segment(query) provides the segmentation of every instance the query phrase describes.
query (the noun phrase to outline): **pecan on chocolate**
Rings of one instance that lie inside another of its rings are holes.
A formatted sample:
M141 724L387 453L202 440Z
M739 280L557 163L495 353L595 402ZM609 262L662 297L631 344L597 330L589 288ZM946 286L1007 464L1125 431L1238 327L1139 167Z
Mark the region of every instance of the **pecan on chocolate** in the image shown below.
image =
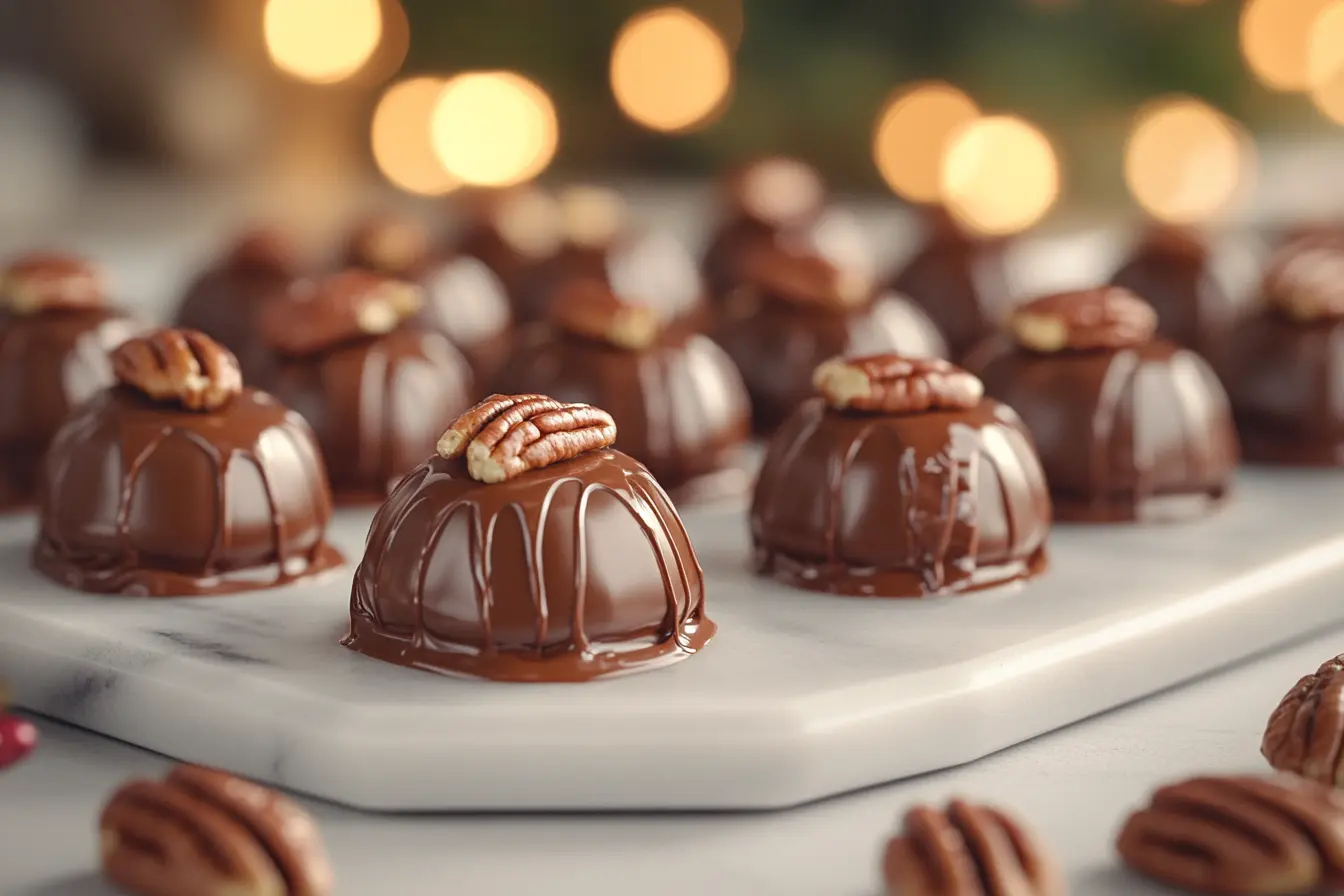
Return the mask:
M1344 317L1344 240L1302 239L1287 246L1271 260L1264 279L1263 290L1265 300L1288 317L1302 322Z
M1050 353L1068 350L1110 350L1134 347L1149 341L1157 331L1157 316L1153 308L1136 294L1122 287L1107 286L1093 289L1048 295L1023 304L1014 310L1010 319L1010 329L1018 344L1034 352Z
M628 350L637 351L648 347L656 341L660 331L660 321L656 311L646 306L625 302L603 283L587 279L574 281L557 294L551 306L551 322L558 328L568 333Z
M616 426L609 413L588 405L563 403L541 395L492 395L465 413L444 433L438 444L438 453L445 458L466 457L469 475L484 483L497 483L577 456L587 451L608 447L616 441Z
M943 811L927 806L917 806L906 813L902 830L886 846L881 864L887 892L891 896L1061 896L1065 891L1062 878L1052 858L1039 846L1034 835L1008 814L995 808L953 799Z
M49 310L75 310L100 307L105 301L105 284L99 271L83 259L66 255L46 253L33 253L14 260L0 275L0 299L10 312L26 316Z
M802 308L835 311L843 311L865 305L872 299L873 287L866 277L839 267L821 255L772 247L752 252L743 262L744 284L739 290L773 301Z
M1324 663L1317 671L1302 678L1285 696L1271 715L1262 740L1261 752L1273 768L1334 786L1344 785L1344 655Z
M1290 775L1270 776L1198 777L1157 789L1148 806L1130 815L1119 835L1116 847L1122 859L1132 868L1159 881L1194 892L1264 896L1310 893L1344 884L1344 801L1329 787Z
M419 312L423 302L423 291L415 284L352 268L317 281L300 284L286 300L269 303L260 314L259 326L266 341L281 354L302 356L319 353L356 339L388 333Z
M317 828L307 813L283 795L219 770L180 764L163 781L131 780L116 791L103 810L99 823L101 863L105 877L123 891L141 896L182 896L186 894L227 894L231 896L324 896L332 890L333 876Z
M348 241L347 254L350 264L390 276L409 276L424 262L430 251L430 240L426 230L416 222L390 216L378 216L366 220L355 228Z
M128 340L112 351L110 358L114 374L121 383L138 390L156 401L177 404L191 411L212 411L224 406L242 390L242 378L237 360L230 351L204 334L195 330L165 328Z
M886 354L851 358L834 358L823 363L814 370L813 384L830 406L840 410L850 409L876 413L919 413L932 410L953 410L974 408L983 397L983 385L977 377L945 360L933 358L909 358Z

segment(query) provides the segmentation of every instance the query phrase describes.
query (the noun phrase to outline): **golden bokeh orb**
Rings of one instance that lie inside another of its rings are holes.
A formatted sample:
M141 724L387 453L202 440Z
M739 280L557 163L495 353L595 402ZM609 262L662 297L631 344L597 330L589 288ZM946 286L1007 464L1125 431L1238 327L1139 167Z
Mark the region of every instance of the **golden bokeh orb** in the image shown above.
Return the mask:
M1344 125L1344 2L1335 2L1324 10L1313 23L1307 54L1311 101L1322 114L1334 122Z
M872 152L875 165L884 180L895 193L914 202L933 203L940 197L940 169L952 135L981 114L973 99L954 86L940 82L927 82L901 89L888 99L878 116L872 139Z
M639 125L655 131L673 133L690 131L709 123L725 106L733 85L733 59L726 41L710 24L683 7L667 6L645 11L631 18L619 31L614 42L610 62L610 82L615 100L624 114Z
M1136 116L1126 143L1124 165L1126 185L1137 203L1156 219L1175 224L1193 224L1210 220L1226 209L1236 196L1243 179L1246 140L1237 125L1219 111L1193 96L1163 97L1142 107Z
M263 28L265 43L270 59L277 68L294 78L313 83L335 83L352 77L369 61L378 47L383 34L383 16L379 0L267 0L263 14Z
M1239 32L1242 53L1251 72L1266 86L1275 90L1289 92L1306 90L1310 85L1308 66L1308 49L1313 25L1318 17L1330 4L1332 0L1247 0L1241 14Z
M504 187L529 181L544 171L554 157L558 145L559 131L555 107L543 88L517 72L495 71L463 73L448 80L440 93L431 116L430 133L435 154L446 172L466 184L485 187Z
M942 202L957 221L969 230L988 236L1004 236L1026 230L1044 217L1058 199L1060 191L1060 170L1056 152L1047 137L1036 127L1018 116L995 115L979 118L959 129L951 138L941 166L940 189Z
M435 107L446 83L444 79L432 77L415 77L394 84L383 93L376 107L371 124L371 149L378 168L391 183L408 192L420 195L444 195L459 186L461 182L446 171L436 154L431 138L431 121Z

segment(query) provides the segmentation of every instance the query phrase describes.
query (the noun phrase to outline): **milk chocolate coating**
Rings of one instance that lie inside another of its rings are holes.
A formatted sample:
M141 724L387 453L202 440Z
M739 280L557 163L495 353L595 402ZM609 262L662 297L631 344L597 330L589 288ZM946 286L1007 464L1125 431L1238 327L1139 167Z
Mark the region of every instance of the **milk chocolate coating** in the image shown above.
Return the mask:
M668 331L649 349L632 351L550 329L534 331L532 338L522 344L493 391L509 394L540 392L561 401L591 404L612 414L618 428L616 447L641 461L678 502L719 497L746 488L747 482L735 451L750 435L749 399L737 370L720 347L702 335Z
M804 306L757 294L737 293L725 307L713 336L736 364L751 398L753 431L766 436L775 430L803 400L813 394L812 375L818 364L838 355L862 355L892 353L910 357L946 357L947 349L935 326L921 310L895 293L883 293L870 303L848 310Z
M1043 355L1004 343L967 363L984 383L986 394L1015 408L1032 435L1050 486L1056 520L1086 522L1119 522L1181 519L1205 514L1227 496L1238 457L1238 444L1227 397L1209 365L1195 352L1158 339L1133 348L1059 352Z
M256 320L263 306L272 301L282 300L299 275L299 261L287 243L277 234L258 232L245 235L231 252L202 273L188 288L175 315L175 326L200 331L233 352L238 360L246 382L261 382L272 356L257 330Z
M1344 465L1344 407L1339 400L1344 379L1344 319L1326 319L1309 322L1294 322L1275 310L1266 308L1239 321L1230 333L1218 368L1232 405L1245 458L1252 462L1299 466L1324 467Z
M533 184L505 189L471 188L461 191L454 201L464 218L463 225L450 247L450 255L465 255L477 258L489 267L502 283L517 314L521 312L533 279L535 267L558 250L561 241L559 213L553 196ZM519 202L544 209L526 217L524 233L513 234L508 219Z
M84 591L158 597L222 594L276 586L335 567L343 560L323 539L332 512L325 471L310 430L303 420L265 393L247 389L222 409L205 414L157 403L127 386L106 389L73 412L54 440L47 458L40 507L40 532L31 560L39 571L64 585Z
M942 212L929 212L929 233L925 242L892 279L890 288L910 299L927 314L947 342L951 358L960 359L981 342L997 333L1008 310L1011 291L1006 261L1006 244L1001 241L984 240L962 233Z
M832 409L820 397L805 401L771 439L758 481L750 516L757 572L794 587L840 595L872 597L916 597L962 593L1031 578L1046 568L1045 544L1051 521L1051 507L1044 476L1023 424L1011 409L986 398L968 410L942 410L916 414L866 414Z
M601 449L488 486L469 477L464 460L433 457L404 478L375 516L351 595L351 631L342 644L383 661L435 671L505 681L578 681L660 667L689 656L706 645L716 628L704 615L704 578L680 519L664 492L645 468L621 452Z
M73 311L45 311L32 315L0 315L0 511L28 506L36 502L43 454L72 409L114 381L108 353L123 341L143 329L143 325L115 309L105 307Z
M512 313L505 285L486 263L470 255L453 255L434 260L426 264L417 279L425 288L425 303L416 323L443 333L466 356L476 382L488 382L497 374L508 357L513 342Z
M380 503L397 480L431 454L441 433L472 403L473 391L470 369L460 352L440 333L404 327L383 336L361 338L306 357L278 357L266 383L267 390L306 419L315 431L338 504Z
M1172 228L1155 228L1144 237L1112 277L1112 284L1125 287L1146 300L1157 311L1159 335L1211 357L1219 348L1235 316L1235 304L1214 275L1208 246L1196 233Z

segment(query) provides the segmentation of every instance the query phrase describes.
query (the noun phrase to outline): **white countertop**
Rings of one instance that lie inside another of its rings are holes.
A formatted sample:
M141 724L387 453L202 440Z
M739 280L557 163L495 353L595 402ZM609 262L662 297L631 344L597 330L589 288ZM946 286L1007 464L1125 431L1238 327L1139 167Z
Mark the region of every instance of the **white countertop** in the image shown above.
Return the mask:
M1112 851L1112 837L1127 810L1159 783L1199 771L1265 771L1257 746L1269 713L1290 685L1344 647L1344 637L1337 631L1049 735L968 766L786 811L757 814L470 816L373 816L305 799L322 827L336 869L339 894L546 894L550 896L621 894L657 896L697 892L770 896L872 896L880 891L877 863L880 848L902 809L919 800L942 800L957 793L1010 807L1033 825L1066 866L1074 894L1166 893L1120 871ZM170 763L156 755L39 719L44 741L31 759L0 776L0 892L8 896L90 896L113 893L97 877L94 825L103 800L126 776L161 775Z

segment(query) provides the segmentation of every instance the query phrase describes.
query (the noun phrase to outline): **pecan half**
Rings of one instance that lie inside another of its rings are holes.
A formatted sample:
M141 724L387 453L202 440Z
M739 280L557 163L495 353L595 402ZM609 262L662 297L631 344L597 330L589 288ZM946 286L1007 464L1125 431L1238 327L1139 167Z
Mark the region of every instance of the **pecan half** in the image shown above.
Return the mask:
M423 290L416 285L363 270L351 269L296 288L286 300L270 303L263 308L258 324L266 341L281 354L300 356L315 354L359 338L388 333L419 312L423 302Z
M872 283L864 276L842 269L821 255L772 247L751 253L743 262L743 290L767 300L797 307L820 310L843 311L865 305L872 299Z
M1302 322L1344 317L1344 239L1303 238L1285 247L1271 260L1264 279L1263 290L1265 300L1288 317Z
M377 216L364 221L350 235L347 246L347 259L352 266L361 267L390 276L407 276L424 262L430 251L430 239L425 229L416 222L390 216Z
M466 457L469 475L483 483L497 483L511 479L523 473L576 457L587 451L608 447L616 441L616 425L607 412L585 404L563 403L542 395L492 395L462 415L439 439L438 453L445 458Z
M574 335L630 350L641 350L650 346L656 341L660 331L660 321L656 312L650 307L625 302L602 282L584 279L571 283L556 296L551 306L551 321L557 327Z
M943 811L927 806L917 806L906 813L902 831L887 843L881 865L888 895L895 896L969 896L973 894L994 894L998 896L1060 896L1065 890L1058 868L1027 829L1002 810L953 799Z
M110 358L114 374L121 383L139 390L156 401L177 404L191 411L212 411L224 406L242 390L242 378L237 360L230 351L204 334L195 330L165 328L128 340L112 351Z
M1317 671L1302 678L1285 696L1271 715L1262 742L1261 751L1272 767L1334 786L1344 785L1344 655L1324 663Z
M816 367L812 383L832 407L879 413L919 413L932 410L956 410L974 408L983 397L983 385L977 377L945 360L933 358L908 358L896 355L886 354L851 358L833 358Z
M1158 789L1147 806L1131 815L1120 832L1116 847L1122 859L1135 870L1165 883L1196 892L1266 896L1307 893L1344 884L1344 802L1330 787L1291 776L1198 777Z
M0 275L0 295L6 308L12 313L26 316L49 310L75 310L100 307L105 303L105 284L99 271L85 260L72 256L49 253L32 253L14 260Z
M1049 295L1017 307L1010 317L1010 329L1018 344L1032 351L1046 353L1068 350L1112 350L1138 346L1150 340L1157 331L1157 316L1153 308L1136 294L1122 287L1107 287Z
M108 880L123 890L141 896L179 896L190 893L242 896L323 896L332 890L333 877L318 831L306 812L283 795L219 770L181 764L173 769L164 781L131 780L116 791L103 810L99 823L102 869Z

